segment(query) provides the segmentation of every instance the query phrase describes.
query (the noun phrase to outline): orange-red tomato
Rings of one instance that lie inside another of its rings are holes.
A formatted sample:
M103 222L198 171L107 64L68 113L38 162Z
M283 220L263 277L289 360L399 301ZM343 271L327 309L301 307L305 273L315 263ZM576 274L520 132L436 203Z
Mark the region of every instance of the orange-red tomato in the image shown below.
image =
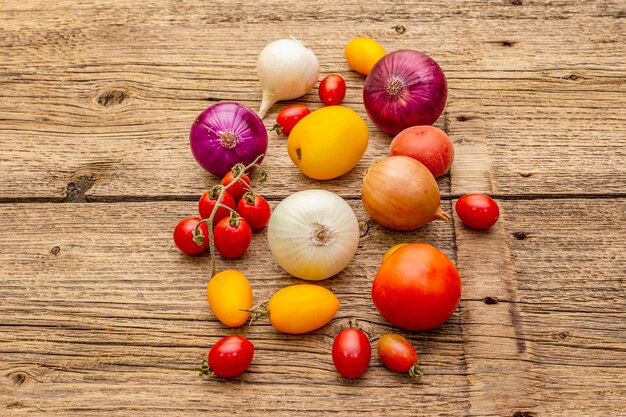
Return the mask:
M379 269L372 287L372 297L375 307L386 320L395 325L408 330L429 330L446 322L456 308L460 300L461 292L461 281L457 269L445 255L433 246L421 243L412 243L400 247L385 260Z
M399 155L408 156L415 159L425 165L433 175L434 177L438 177L448 172L453 162L454 156L454 148L450 139L446 133L434 126L413 126L403 130L395 136L390 145L389 152L389 156Z

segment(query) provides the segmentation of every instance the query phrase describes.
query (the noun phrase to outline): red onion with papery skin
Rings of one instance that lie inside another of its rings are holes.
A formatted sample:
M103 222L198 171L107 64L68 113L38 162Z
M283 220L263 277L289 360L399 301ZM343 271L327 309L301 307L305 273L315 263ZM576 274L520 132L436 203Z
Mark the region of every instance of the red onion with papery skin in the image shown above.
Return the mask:
M219 177L223 177L237 162L247 166L254 161L258 156L267 153L268 139L267 131L263 123L256 113L249 108L241 104L233 102L220 102L204 110L196 119L191 128L190 137L190 144L193 155L200 166L209 172Z
M381 130L390 135L395 135L408 127L419 125L432 125L440 116L444 108L447 97L447 85L445 76L439 65L431 58L425 54L412 50L399 50L386 55L377 62L366 79L363 92L364 105L370 118Z

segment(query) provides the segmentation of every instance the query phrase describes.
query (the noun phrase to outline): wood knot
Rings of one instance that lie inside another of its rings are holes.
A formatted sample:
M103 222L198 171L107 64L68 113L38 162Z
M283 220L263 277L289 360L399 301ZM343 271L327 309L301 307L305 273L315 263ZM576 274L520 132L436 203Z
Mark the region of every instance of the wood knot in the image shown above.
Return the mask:
M523 5L523 0L510 0L510 3L513 5Z
M562 77L563 79L568 80L576 81L577 80L581 77L580 76L574 73L572 74Z
M483 299L483 302L488 305L493 305L498 303L500 301L495 297L488 296Z
M60 253L60 249L61 250L59 246L56 246L52 247L51 251L50 251L52 255L56 256Z
M65 202L85 202L87 201L85 193L95 185L95 179L91 176L82 176L73 181L68 182L66 189L66 195Z
M505 40L500 42L500 45L504 47L511 47L515 45L518 42Z
M402 25L396 25L394 28L397 33L400 34L404 34L406 32L406 28Z
M127 93L122 90L114 89L102 92L96 99L98 104L103 107L107 107L121 104L127 97Z
M554 332L552 335L552 337L556 340L561 341L565 341L571 339L571 334L567 331L562 331L558 332Z
M469 116L461 115L456 117L456 120L460 122L464 122L470 120L471 120L475 117Z
M25 382L27 378L27 374L23 372L16 372L12 374L11 373L10 378L13 384L20 386Z
M523 172L525 173L520 173L520 176L524 178L528 178L532 176L532 173L531 173Z
M512 235L516 238L514 239L520 240L524 240L528 237L526 233L524 232L518 231L520 232L513 232Z
M518 412L514 412L511 417L538 417L538 414L534 412L526 411L516 411Z

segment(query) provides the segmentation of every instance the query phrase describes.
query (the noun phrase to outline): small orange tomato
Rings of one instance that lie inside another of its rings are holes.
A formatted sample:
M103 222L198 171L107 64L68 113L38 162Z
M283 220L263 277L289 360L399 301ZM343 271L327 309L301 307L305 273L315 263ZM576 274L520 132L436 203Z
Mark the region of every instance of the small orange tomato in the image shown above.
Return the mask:
M349 42L344 51L346 59L350 67L356 71L367 76L373 67L386 53L383 47L374 40L369 38L358 37Z
M339 307L339 301L331 291L323 287L309 284L300 284L283 288L275 293L271 298L268 306L270 323L274 328L285 333L296 334L308 333L325 325L333 319Z
M237 327L243 325L249 317L251 313L241 310L251 310L253 301L253 292L247 279L241 272L234 270L225 270L214 275L209 282L207 286L207 296L209 305L214 315L225 325L231 327Z

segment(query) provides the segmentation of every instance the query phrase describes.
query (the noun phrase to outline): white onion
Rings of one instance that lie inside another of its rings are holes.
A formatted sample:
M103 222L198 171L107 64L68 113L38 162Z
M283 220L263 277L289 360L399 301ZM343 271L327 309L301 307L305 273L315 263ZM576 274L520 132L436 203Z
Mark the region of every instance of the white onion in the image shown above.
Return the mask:
M257 65L257 72L263 91L263 97L258 115L262 120L271 106L278 101L298 98L310 91L317 81L319 74L319 63L313 51L294 38L276 40L267 45L259 55Z
M354 255L358 246L360 232L357 219L351 207L339 195L323 190L307 190L292 194L281 202L274 210L269 222L267 232L269 247L273 257L282 268L292 275L307 280L322 280L337 274L347 266Z

